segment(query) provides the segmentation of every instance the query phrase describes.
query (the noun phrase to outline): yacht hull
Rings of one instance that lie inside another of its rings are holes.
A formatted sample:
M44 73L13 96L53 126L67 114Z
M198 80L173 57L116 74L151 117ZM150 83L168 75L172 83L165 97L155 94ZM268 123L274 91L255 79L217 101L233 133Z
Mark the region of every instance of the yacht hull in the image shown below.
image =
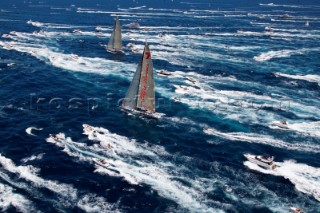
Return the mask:
M162 114L158 113L153 113L145 111L141 111L132 109L129 109L121 107L121 110L127 113L130 113L134 115L142 116L148 118L157 120L160 119Z
M256 158L257 156L255 155L247 154L243 155L251 162L265 169L268 169L273 170L277 167L276 166L273 162L271 163L266 163L261 161Z

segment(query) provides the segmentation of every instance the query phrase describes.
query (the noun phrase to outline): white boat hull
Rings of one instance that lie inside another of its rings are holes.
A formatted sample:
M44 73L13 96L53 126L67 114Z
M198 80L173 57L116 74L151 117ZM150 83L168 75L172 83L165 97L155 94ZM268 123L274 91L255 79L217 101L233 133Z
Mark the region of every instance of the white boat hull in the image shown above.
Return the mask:
M288 130L289 130L288 124L284 124L279 121L273 121L272 123L273 127L275 127L279 129Z
M269 169L272 170L276 168L276 166L273 162L269 164L267 163L262 162L256 159L256 155L247 154L243 155L251 162L265 169Z
M290 207L290 210L294 213L306 213L298 208L294 207Z
M107 163L103 163L98 160L101 160L97 158L93 158L93 160L95 163L96 164L104 168L108 168L110 165L106 162Z
M114 54L124 54L124 51L120 50L112 49L107 49L107 52Z

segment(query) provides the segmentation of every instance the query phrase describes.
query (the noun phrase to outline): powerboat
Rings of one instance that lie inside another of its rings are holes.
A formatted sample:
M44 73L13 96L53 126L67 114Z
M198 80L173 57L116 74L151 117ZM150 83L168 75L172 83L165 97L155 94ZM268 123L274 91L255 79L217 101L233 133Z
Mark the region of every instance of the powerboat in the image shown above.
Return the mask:
M284 121L276 121L272 122L272 124L281 129L282 129L288 130L289 128L288 126L288 122L283 120Z
M83 124L83 127L86 132L90 132L94 130L94 127L91 126L87 124Z
M266 26L265 29L265 31L273 31L274 29L270 26Z
M181 102L181 99L175 96L174 95L173 100L176 102Z
M140 28L140 27L139 23L135 22L132 22L132 23L124 25L125 28Z
M187 80L193 83L197 82L195 81L197 80L192 77L186 77Z
M263 155L259 155L245 154L244 156L251 162L265 169L267 169L274 170L276 167L276 165L273 160L274 160L274 157L272 156Z
M108 168L110 164L105 160L100 158L94 158L92 159L95 163L96 164L102 167L107 168Z
M54 140L57 141L64 139L65 139L64 135L60 133L58 134L49 134L49 137Z
M156 72L161 75L168 76L172 75L172 73L168 71L164 70L159 70L161 71Z
M79 58L79 56L75 54L71 54L71 58L75 60L78 60Z
M104 29L100 26L97 26L96 29L98 31L102 31Z
M283 15L278 16L281 18L290 18L291 16L287 14L283 14Z
M290 207L290 210L294 213L305 213L305 212L298 208L294 207Z

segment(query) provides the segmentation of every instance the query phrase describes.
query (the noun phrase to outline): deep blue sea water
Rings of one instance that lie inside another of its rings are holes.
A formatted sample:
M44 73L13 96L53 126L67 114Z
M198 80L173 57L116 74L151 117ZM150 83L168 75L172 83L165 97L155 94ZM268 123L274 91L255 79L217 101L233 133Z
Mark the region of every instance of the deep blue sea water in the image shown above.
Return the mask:
M176 0L144 1L137 0L83 1L60 0L56 1L21 1L1 0L0 5L0 127L0 210L4 212L289 212L289 207L294 206L302 208L307 212L320 212L320 5L318 1L214 1ZM172 76L155 75L157 111L166 115L158 121L125 115L118 107L128 88L134 72L140 59L145 40L149 43L155 71L163 69L172 72ZM115 55L107 52L105 48L113 26L115 15L121 19L125 55ZM243 155L247 153L273 155L279 167L274 171L264 170L247 161ZM93 164L92 157L103 157L113 164L109 171ZM83 124L89 124L99 130L96 136L83 134ZM288 120L289 130L277 129L271 122ZM63 133L67 139L57 142L49 139L49 134ZM134 30L123 26L137 21L141 27ZM188 81L187 76L196 79L195 83ZM113 146L112 150L106 148L108 142Z

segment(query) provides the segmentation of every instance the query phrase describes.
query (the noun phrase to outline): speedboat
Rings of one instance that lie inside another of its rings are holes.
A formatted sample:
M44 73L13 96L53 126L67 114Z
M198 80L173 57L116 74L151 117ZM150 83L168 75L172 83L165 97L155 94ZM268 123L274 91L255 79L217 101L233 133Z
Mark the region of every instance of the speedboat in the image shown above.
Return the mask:
M72 58L76 60L79 59L79 56L76 54L72 54L70 55L71 57Z
M172 75L172 73L165 70L161 70L157 72L157 73L161 75L168 76Z
M185 90L183 91L187 91L190 89L186 86L182 85L173 85L175 88L180 90L181 89Z
M98 31L102 31L104 29L100 26L97 26L96 29Z
M181 99L175 96L174 98L173 96L173 100L176 102L181 102Z
M106 160L99 158L94 158L92 159L95 163L96 164L105 168L108 168L110 164L107 162L106 161Z
M273 31L274 29L270 26L266 26L265 29L265 31Z
M283 14L283 15L278 16L281 18L290 18L291 16L287 14Z
M5 38L10 38L10 35L8 34L3 34L2 37Z
M197 80L191 77L186 77L187 80L193 83L197 82L195 81Z
M125 28L140 28L140 27L139 23L135 22L132 22L132 23L124 25Z
M290 210L294 213L305 213L305 212L298 208L294 207L290 207Z
M265 169L267 169L274 170L276 167L276 165L273 160L274 160L274 157L272 156L263 155L259 155L245 154L244 156L251 162Z
M56 141L58 141L65 138L63 134L59 133L60 134L49 134L49 137Z
M289 129L288 124L288 122L283 120L284 121L276 121L272 122L272 124L281 129L285 129L285 130Z
M81 33L83 32L77 29L73 30L72 33L78 34L76 33Z
M94 127L91 126L87 124L83 124L84 130L90 132L94 130Z

